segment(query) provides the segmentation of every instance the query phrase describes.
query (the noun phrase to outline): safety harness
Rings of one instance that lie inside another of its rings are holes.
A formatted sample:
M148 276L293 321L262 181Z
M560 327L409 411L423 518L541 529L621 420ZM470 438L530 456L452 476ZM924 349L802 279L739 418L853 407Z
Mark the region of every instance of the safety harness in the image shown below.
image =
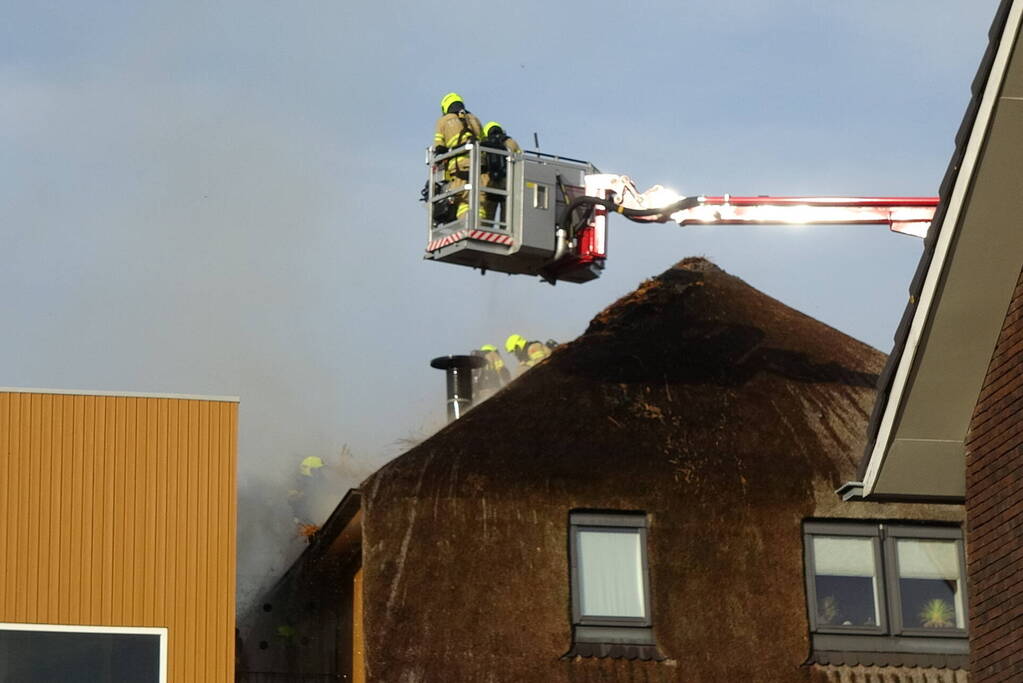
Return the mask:
M456 114L462 127L462 131L456 136L449 141L448 148L454 148L460 146L477 139L476 134L469 125L467 116L470 112L464 109ZM457 167L458 160L466 156L463 154L451 158L448 162L448 173L454 177L457 177L463 180L468 180L468 171L459 171Z
M483 171L489 174L492 180L498 182L506 176L507 170L507 157L501 154L485 153L483 156ZM496 149L504 149L506 140L510 137L502 132L492 131L481 143L483 146Z

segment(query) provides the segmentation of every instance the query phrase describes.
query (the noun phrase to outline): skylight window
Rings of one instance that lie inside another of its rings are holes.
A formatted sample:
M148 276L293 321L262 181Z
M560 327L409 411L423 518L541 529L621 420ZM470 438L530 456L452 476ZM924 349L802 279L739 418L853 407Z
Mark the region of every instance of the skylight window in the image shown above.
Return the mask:
M649 585L646 546L646 516L641 513L572 512L570 520L570 550L573 623L576 642L652 644Z

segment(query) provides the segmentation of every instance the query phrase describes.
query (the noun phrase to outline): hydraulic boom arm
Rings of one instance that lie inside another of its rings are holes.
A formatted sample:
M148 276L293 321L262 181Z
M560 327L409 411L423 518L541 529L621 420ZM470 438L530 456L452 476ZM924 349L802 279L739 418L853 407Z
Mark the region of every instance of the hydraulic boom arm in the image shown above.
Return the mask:
M827 197L709 196L683 197L658 185L641 194L627 176L602 174L586 179L593 182L587 193L592 196L613 196L614 206L606 207L633 220L645 222L675 222L681 225L770 225L877 224L888 225L892 231L924 238L938 203L938 197Z
M718 197L699 197L697 205L670 215L670 219L681 225L707 224L722 225L760 224L764 225L887 224L892 231L924 238L938 202L938 197L733 197L725 195Z

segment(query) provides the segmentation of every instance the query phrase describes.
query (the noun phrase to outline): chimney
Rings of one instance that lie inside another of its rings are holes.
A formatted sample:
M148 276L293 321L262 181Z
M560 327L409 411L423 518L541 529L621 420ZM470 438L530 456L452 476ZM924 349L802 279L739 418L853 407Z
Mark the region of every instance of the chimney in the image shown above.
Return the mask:
M448 421L453 421L460 418L464 412L472 406L473 396L473 385L472 370L485 366L486 362L482 357L465 355L450 355L434 358L430 363L431 367L444 370L446 374Z

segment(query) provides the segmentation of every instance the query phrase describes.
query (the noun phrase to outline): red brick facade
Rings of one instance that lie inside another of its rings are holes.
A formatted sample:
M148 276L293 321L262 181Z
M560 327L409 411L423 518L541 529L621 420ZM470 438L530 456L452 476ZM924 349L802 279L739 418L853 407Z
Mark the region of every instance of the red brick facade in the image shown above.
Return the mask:
M971 667L973 683L1023 680L1023 276L1022 272L1015 290L976 405L967 440L966 490L968 586L970 603Z

